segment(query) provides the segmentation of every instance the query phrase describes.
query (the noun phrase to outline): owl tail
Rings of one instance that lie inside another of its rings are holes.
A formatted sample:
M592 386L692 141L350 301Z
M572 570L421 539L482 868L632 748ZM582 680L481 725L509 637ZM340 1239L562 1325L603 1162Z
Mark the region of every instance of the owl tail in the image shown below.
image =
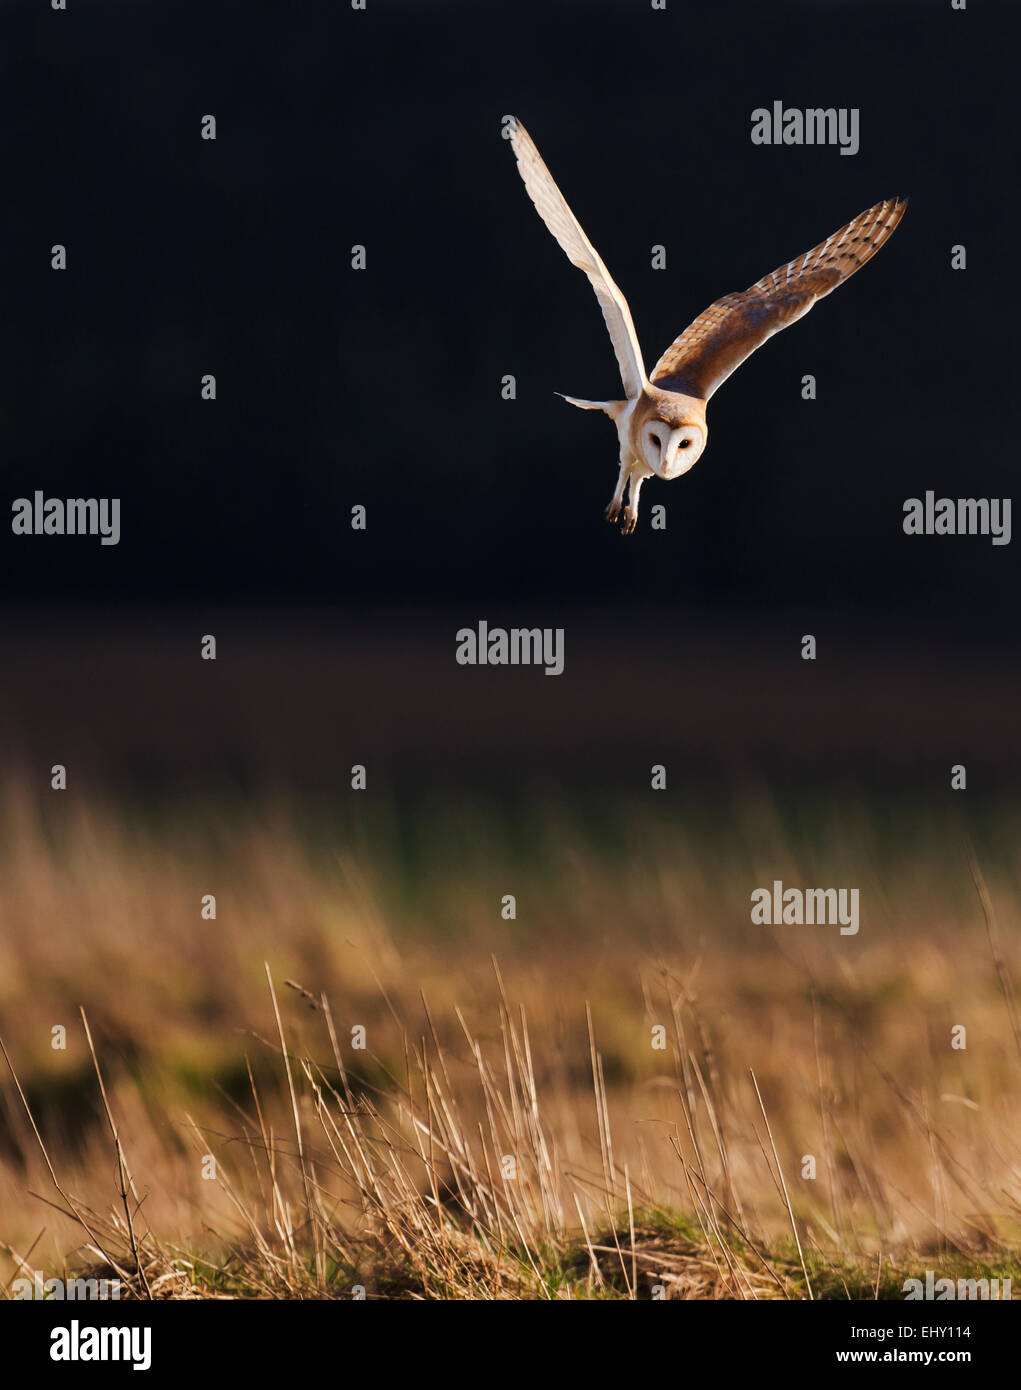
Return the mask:
M616 421L629 403L627 400L621 401L593 401L576 398L556 392L562 399L579 408L589 410L601 410Z

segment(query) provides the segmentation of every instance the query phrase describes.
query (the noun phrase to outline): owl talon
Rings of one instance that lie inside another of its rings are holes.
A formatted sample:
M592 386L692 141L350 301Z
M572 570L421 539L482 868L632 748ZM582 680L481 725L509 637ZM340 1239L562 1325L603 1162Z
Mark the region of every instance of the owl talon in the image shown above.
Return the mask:
M612 500L605 510L605 516L607 521L612 524L616 523L620 515L621 507L620 503Z
M635 531L637 522L637 510L633 509L630 506L625 508L623 520L621 529L623 534L630 535Z

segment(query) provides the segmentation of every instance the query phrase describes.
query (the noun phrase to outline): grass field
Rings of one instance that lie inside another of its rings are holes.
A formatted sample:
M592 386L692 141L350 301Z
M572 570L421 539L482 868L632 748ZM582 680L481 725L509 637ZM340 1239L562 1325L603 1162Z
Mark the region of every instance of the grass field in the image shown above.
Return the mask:
M771 1298L900 1296L905 1277L1010 1275L1021 1243L1021 1037L1012 983L1018 977L1021 808L1004 801L966 828L950 809L776 796L765 789L561 803L545 792L498 804L476 793L400 805L380 794L341 793L334 804L273 798L160 807L34 791L19 778L9 785L1 826L0 1032L9 1061L0 1077L0 1282L30 1271L114 1270L137 1296L598 1297ZM858 887L861 931L843 937L836 926L753 926L749 895L777 878L786 885Z

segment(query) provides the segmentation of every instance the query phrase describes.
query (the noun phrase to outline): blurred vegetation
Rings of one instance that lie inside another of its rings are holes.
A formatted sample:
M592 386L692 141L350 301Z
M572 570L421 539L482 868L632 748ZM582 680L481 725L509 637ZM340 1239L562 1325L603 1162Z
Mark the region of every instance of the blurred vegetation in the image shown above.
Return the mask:
M0 1076L0 1240L12 1279L20 1261L52 1270L102 1257L138 1283L145 1275L165 1293L349 1294L358 1281L374 1296L647 1296L655 1273L672 1297L899 1295L896 1280L926 1269L1009 1269L1021 1235L1017 1006L1020 807L1005 801L970 823L929 807L832 798L812 803L759 786L566 804L541 789L498 805L481 795L392 801L384 797L149 806L34 794L15 780L0 816L0 1031L16 1075ZM750 893L780 878L786 885L859 888L861 932L844 938L836 927L761 927L750 923ZM128 1242L98 1064L141 1202L135 1243ZM273 983L292 1075L289 1083L266 968ZM73 1205L55 1197L42 1146ZM954 1026L967 1027L967 1050L950 1047ZM216 919L202 917L203 895L216 895ZM91 1057L78 1008L84 1007L95 1044ZM204 1155L216 1157L217 1180L203 1176ZM500 915L506 894L517 900L513 921ZM67 1029L66 1049L51 1046L54 1027Z

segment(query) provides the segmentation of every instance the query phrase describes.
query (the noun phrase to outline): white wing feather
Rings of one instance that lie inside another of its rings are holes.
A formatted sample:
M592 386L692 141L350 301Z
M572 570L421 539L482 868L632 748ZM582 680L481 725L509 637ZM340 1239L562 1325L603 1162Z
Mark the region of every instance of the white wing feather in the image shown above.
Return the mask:
M514 119L510 137L519 171L529 196L547 228L573 264L585 272L596 294L613 345L626 395L630 398L638 396L647 382L640 347L627 301L575 217L524 127Z

